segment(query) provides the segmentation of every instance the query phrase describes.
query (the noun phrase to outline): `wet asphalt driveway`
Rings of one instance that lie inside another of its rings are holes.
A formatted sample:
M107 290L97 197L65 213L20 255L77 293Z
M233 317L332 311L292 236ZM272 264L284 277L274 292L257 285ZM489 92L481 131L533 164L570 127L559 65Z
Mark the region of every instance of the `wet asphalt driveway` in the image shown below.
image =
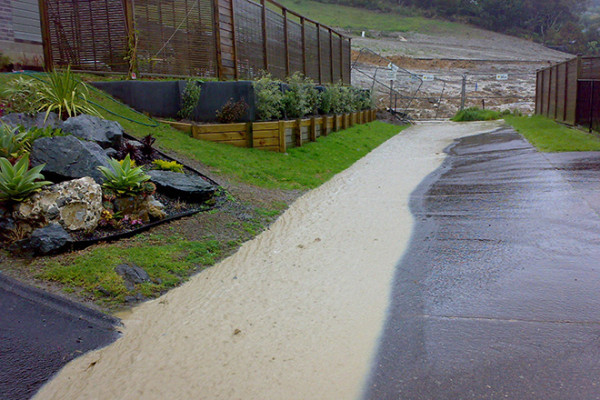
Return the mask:
M411 196L411 209L417 222L409 249L397 269L388 317L365 395L366 399L449 399L537 399L588 400L600 398L600 153L541 154L509 128L496 132L461 139L448 149L449 156L441 168L429 177Z
M0 400L20 400L29 399L54 374L68 362L86 352L109 344L118 338L119 320L73 302L18 282L0 273Z

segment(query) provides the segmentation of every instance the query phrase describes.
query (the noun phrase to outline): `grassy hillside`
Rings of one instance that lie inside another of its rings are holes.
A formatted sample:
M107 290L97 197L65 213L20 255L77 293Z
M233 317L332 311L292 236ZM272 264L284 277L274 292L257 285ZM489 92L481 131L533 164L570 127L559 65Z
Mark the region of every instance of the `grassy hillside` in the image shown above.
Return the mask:
M407 32L416 32L432 34L441 34L451 32L462 31L469 28L464 25L452 22L430 19L418 16L410 16L393 13L384 13L334 4L326 4L308 0L279 0L281 4L305 16L327 25L356 31L367 30Z

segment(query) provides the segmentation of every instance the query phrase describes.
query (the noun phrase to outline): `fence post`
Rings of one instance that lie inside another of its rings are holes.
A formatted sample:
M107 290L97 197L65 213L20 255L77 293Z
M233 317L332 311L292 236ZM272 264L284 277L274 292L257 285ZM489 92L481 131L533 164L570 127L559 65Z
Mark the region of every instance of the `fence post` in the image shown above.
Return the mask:
M286 147L286 141L284 121L280 120L278 124L279 144L279 152L284 153L286 153L287 148Z
M549 70L549 77L548 86L547 103L547 107L546 111L545 116L549 118L550 116L550 111L551 93L553 70L551 67Z
M467 75L465 74L463 74L462 80L461 99L461 106L460 111L464 110L466 102L466 89Z
M589 113L589 133L592 133L593 129L593 118L594 106L593 108L594 102L594 80L592 80L590 84L590 92Z
M343 48L344 44L343 42L343 38L339 33L338 35L340 52L340 57L339 61L340 65L340 75L339 80L343 82L344 80L344 73L343 54Z
M318 69L319 79L319 84L322 84L322 71L321 42L321 32L320 25L318 22L316 25L317 30L318 54L318 63L319 65Z
M220 11L219 0L212 0L213 10L214 28L215 38L216 52L217 72L217 76L219 80L223 78L222 50L222 47L220 31L221 27L220 20Z
M333 44L333 33L331 28L329 28L329 39L330 57L329 61L330 67L330 78L331 82L329 83L334 83L334 65Z
M305 77L307 74L307 68L306 47L306 40L305 23L305 19L304 17L300 17L301 25L301 31L302 39L301 37L302 52L303 74Z
M49 17L47 5L45 0L39 0L39 8L41 24L42 36L43 49L44 57L44 66L46 71L50 71L53 70L53 66L52 47L49 24Z
M302 137L302 119L300 118L298 118L296 122L297 128L296 145L301 148L303 140Z
M555 87L555 107L554 120L557 120L558 114L558 92L560 76L559 71L559 65L555 66L556 70Z
M287 9L283 8L282 10L284 21L283 20L284 34L284 38L285 56L285 60L286 76L290 76L290 56L289 49L288 26L288 22Z
M568 60L565 64L565 89L564 96L563 117L563 122L567 122L568 99L569 85L569 62Z
M236 29L237 23L236 25L235 10L235 0L230 0L231 11L232 31L233 58L234 68L234 76L235 80L239 79L238 65L237 46Z
M265 71L269 71L268 54L268 48L267 25L267 10L265 0L261 0L260 4L262 8L262 25L263 45L263 49L264 67Z

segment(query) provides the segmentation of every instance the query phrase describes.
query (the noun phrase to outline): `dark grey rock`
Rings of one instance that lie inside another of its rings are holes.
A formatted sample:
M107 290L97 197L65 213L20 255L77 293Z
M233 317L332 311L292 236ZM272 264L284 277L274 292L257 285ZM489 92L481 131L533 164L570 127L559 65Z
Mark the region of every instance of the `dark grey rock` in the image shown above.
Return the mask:
M71 134L81 139L98 143L103 148L116 147L120 146L123 136L123 130L120 124L115 121L105 120L101 118L89 115L83 114L78 116L67 119L63 124L63 131Z
M112 296L113 294L112 292L105 288L101 285L100 284L97 288L96 286L96 290L105 296Z
M35 141L32 148L31 157L32 165L46 164L42 172L47 179L51 179L57 181L62 181L81 178L88 176L92 177L97 183L101 183L105 180L103 176L97 168L99 166L109 166L107 156L103 150L97 143L82 141L73 136L61 136L49 138L42 138Z
M50 113L47 118L45 112L41 112L33 115L21 113L11 113L1 117L0 120L5 123L13 127L23 126L26 130L34 127L41 128L51 127L54 128L62 128L63 122L59 119L57 114L53 113Z
M134 264L121 264L115 267L115 272L119 275L123 277L126 282L129 282L134 284L138 284L151 281L150 277L147 272L138 266Z
M71 237L60 225L55 223L42 228L36 229L32 234L28 241L27 248L37 254L48 254L56 252L62 249L73 240Z
M152 170L147 173L151 178L152 182L156 184L158 189L174 197L180 197L198 201L202 201L211 197L216 190L215 186L206 181L199 176L167 171Z
M104 151L107 156L107 157L112 158L116 158L116 157L118 153L119 152L115 149L111 148L108 148L104 150Z

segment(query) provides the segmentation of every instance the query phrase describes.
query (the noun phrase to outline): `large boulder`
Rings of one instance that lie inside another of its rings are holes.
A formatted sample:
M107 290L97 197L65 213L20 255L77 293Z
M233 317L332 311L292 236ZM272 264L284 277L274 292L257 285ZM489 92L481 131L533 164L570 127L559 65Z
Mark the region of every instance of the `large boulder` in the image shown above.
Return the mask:
M215 193L216 187L200 177L195 175L189 175L170 171L152 170L147 173L151 178L152 182L154 182L159 190L173 197L178 197L200 202L208 199Z
M62 127L63 131L71 134L81 139L98 143L104 149L111 147L116 148L120 146L123 136L123 130L120 124L116 121L112 121L89 115L83 114L78 116L69 118L64 122Z
M0 120L5 123L15 128L21 126L26 129L35 128L33 127L42 128L51 127L55 129L58 128L62 128L62 122L55 113L51 113L46 117L46 112L41 112L33 115L22 113L11 113L1 117Z
M98 169L98 166L109 166L108 157L100 146L93 142L82 141L73 136L57 136L59 137L42 138L35 141L32 148L31 157L32 165L46 164L43 170L43 172L47 179L51 179L55 181L62 181L80 178L88 176L92 177L96 182L101 183L104 181L104 177Z
M90 176L79 179L65 182L48 187L35 194L25 201L17 205L14 215L18 220L38 220L42 219L49 223L58 223L65 229L69 231L92 230L96 228L100 219L102 208L102 189Z
M55 253L59 251L69 244L72 240L71 236L58 224L51 224L45 227L37 229L33 232L31 236L22 247L26 250L32 251L33 253L43 255Z

